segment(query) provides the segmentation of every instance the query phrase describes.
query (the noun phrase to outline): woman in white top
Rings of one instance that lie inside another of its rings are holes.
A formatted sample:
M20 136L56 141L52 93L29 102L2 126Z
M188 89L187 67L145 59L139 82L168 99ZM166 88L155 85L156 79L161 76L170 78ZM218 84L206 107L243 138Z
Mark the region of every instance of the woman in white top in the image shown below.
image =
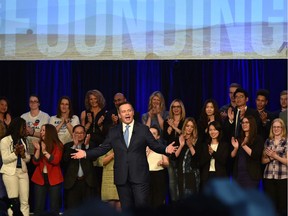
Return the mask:
M28 201L29 197L29 180L27 168L26 163L30 161L30 155L27 153L26 148L25 138L26 134L26 121L20 117L13 119L10 125L8 131L8 136L4 137L1 141L0 145L3 164L1 168L1 172L3 175L3 181L7 190L7 194L11 204L11 208L13 212L13 215L20 215L29 216L29 205Z
M27 130L29 131L29 135L27 138L28 150L30 155L34 155L34 147L32 143L33 140L39 141L40 136L40 132L41 126L48 123L49 121L50 116L46 113L40 110L40 100L38 96L36 95L30 95L29 100L29 105L30 111L23 114L20 116L26 121L27 127L28 125Z
M220 122L216 121L211 121L208 126L207 131L209 135L206 142L203 144L203 148L200 159L201 177L201 186L205 185L207 181L213 178L220 178L227 177L226 165L229 155L229 147L227 143L222 141L223 131Z
M72 104L70 98L66 96L62 96L58 102L57 115L51 117L49 121L49 123L55 126L58 133L58 136L60 140L63 144L73 141L72 134L73 134L72 130L75 125L80 124L78 116L74 115L73 113Z
M151 187L150 192L150 196L151 206L154 207L158 207L164 204L167 190L167 173L166 169L169 165L169 161L168 157L162 154L159 154L153 151L147 147L147 158L149 166L150 176L150 185ZM151 126L150 130L156 140L160 141L160 132L159 128L156 127L158 126Z

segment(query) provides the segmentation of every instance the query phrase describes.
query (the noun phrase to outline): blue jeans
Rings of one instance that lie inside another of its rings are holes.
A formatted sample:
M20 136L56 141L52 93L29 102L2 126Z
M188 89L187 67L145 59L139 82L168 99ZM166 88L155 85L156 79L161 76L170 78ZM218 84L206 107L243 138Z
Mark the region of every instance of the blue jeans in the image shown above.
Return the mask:
M37 216L42 213L45 212L45 208L46 200L47 195L49 195L49 200L46 201L51 204L50 205L50 209L47 211L55 214L59 214L60 210L61 202L61 184L59 184L51 186L48 182L48 178L47 174L44 174L44 179L45 183L46 184L42 185L35 184L34 188L35 198L34 205L35 203L34 211L34 215Z

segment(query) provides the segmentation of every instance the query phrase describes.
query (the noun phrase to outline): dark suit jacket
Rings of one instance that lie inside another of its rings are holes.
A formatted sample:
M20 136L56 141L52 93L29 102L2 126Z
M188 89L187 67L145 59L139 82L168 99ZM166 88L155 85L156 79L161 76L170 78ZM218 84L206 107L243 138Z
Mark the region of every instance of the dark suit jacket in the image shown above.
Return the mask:
M237 112L237 108L235 108L234 113L234 120L232 124L229 122L229 118L226 119L224 125L224 129L225 129L224 133L226 134L227 138L225 141L226 141L229 143L231 142L231 138L232 136L235 137L235 125ZM261 134L262 129L262 125L260 117L258 112L255 110L249 107L248 106L244 116L253 116L255 119L257 126L257 133L260 134ZM239 129L238 133L238 137L240 135L240 131L242 130L241 126L237 129ZM239 120L242 121L242 120L243 119Z
M147 126L140 123L134 121L134 126L130 143L128 149L124 140L122 128L122 124L119 124L112 128L110 130L105 140L99 147L92 149L87 152L86 158L93 159L93 160L102 155L103 155L113 148L114 154L114 181L115 185L121 185L125 184L128 180L133 183L149 183L149 168L146 155L146 148L147 146L154 151L161 154L165 154L166 146L160 143L155 139Z
M261 159L264 147L264 142L263 138L259 135L257 135L253 143L248 145L251 148L252 152L250 157L246 152L245 154L247 169L248 173L253 180L259 180L262 178L261 163ZM239 153L239 149L238 151L235 158L234 157L233 176L235 179L238 175L238 165ZM243 147L238 147L241 148Z
M261 131L257 134L260 134L265 141L269 136L271 124L272 122L275 118L275 117L272 112L270 112L266 110L264 110L267 114L267 121L265 125L264 125L261 120ZM260 115L258 111L259 116L260 118Z
M215 159L215 170L216 168L215 175L218 177L226 177L227 175L226 163L228 159L229 153L229 147L227 143L225 142L220 142L218 145L217 151L210 155L208 151L208 145L205 143L203 143L203 148L202 153L200 157L201 178L201 180L207 181L209 176L210 161L212 157Z
M72 188L77 179L78 172L79 168L79 160L72 159L70 154L75 152L76 151L70 147L72 147L74 143L70 142L64 145L64 151L62 160L64 167L65 172L64 181L64 189L68 189ZM95 187L96 185L96 174L93 167L93 161L88 159L80 159L81 166L84 174L86 183L91 187ZM95 145L91 143L88 149L96 147L95 146ZM84 144L82 144L82 149L84 148Z

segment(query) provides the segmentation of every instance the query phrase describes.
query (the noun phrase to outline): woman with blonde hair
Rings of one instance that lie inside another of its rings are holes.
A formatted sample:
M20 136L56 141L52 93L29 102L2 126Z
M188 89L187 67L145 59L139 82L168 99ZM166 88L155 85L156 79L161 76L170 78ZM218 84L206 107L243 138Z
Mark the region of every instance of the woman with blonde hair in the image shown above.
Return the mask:
M266 141L264 145L264 149L262 157L262 163L265 164L264 177L263 175L264 181L263 180L264 190L274 203L277 210L280 215L287 215L287 180L288 176L287 172L288 160L288 146L286 130L285 125L282 119L276 117L271 125L269 137Z
M179 138L177 143L174 144L179 145L179 147L175 153L175 155L172 155L171 160L176 158L177 168L177 182L176 182L178 194L178 199L182 199L186 198L191 195L199 192L200 186L200 171L199 167L200 163L199 158L201 154L201 144L199 141L198 136L197 125L195 119L191 117L187 117L185 121L182 128L182 133Z
M169 112L169 116L167 120L166 119L164 123L163 138L168 142L166 143L170 143L174 141L179 137L182 131L181 130L186 117L186 113L185 108L183 103L180 99L176 99L171 102Z
M160 91L156 91L152 93L149 98L148 108L148 112L143 114L142 117L142 123L150 127L153 125L154 125L160 128L162 132L164 126L164 122L168 117L168 111L166 111L165 102L165 101L164 97Z
M179 136L180 136L182 132L182 128L185 120L186 114L185 108L183 103L180 99L176 99L171 102L169 112L169 118L164 122L163 137L163 138L166 142L167 143L171 143L179 140ZM168 171L169 179L169 185L170 197L171 201L176 201L177 196L176 179L177 173L176 175L177 167L176 162L177 161L173 160L169 163Z

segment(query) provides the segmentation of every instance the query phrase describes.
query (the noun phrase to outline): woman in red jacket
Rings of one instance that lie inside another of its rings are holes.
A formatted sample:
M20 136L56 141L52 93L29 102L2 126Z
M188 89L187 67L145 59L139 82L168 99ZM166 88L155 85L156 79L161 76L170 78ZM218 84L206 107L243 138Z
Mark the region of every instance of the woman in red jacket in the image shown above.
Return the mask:
M34 215L38 215L44 212L47 192L49 192L50 202L50 212L52 213L59 214L61 198L61 184L63 180L62 172L60 166L63 150L63 145L59 139L56 129L52 124L46 124L41 127L40 136L41 138L39 142L34 142L35 152L34 156L32 160L36 167L32 177L32 180L35 184L34 190L35 194L35 202Z

